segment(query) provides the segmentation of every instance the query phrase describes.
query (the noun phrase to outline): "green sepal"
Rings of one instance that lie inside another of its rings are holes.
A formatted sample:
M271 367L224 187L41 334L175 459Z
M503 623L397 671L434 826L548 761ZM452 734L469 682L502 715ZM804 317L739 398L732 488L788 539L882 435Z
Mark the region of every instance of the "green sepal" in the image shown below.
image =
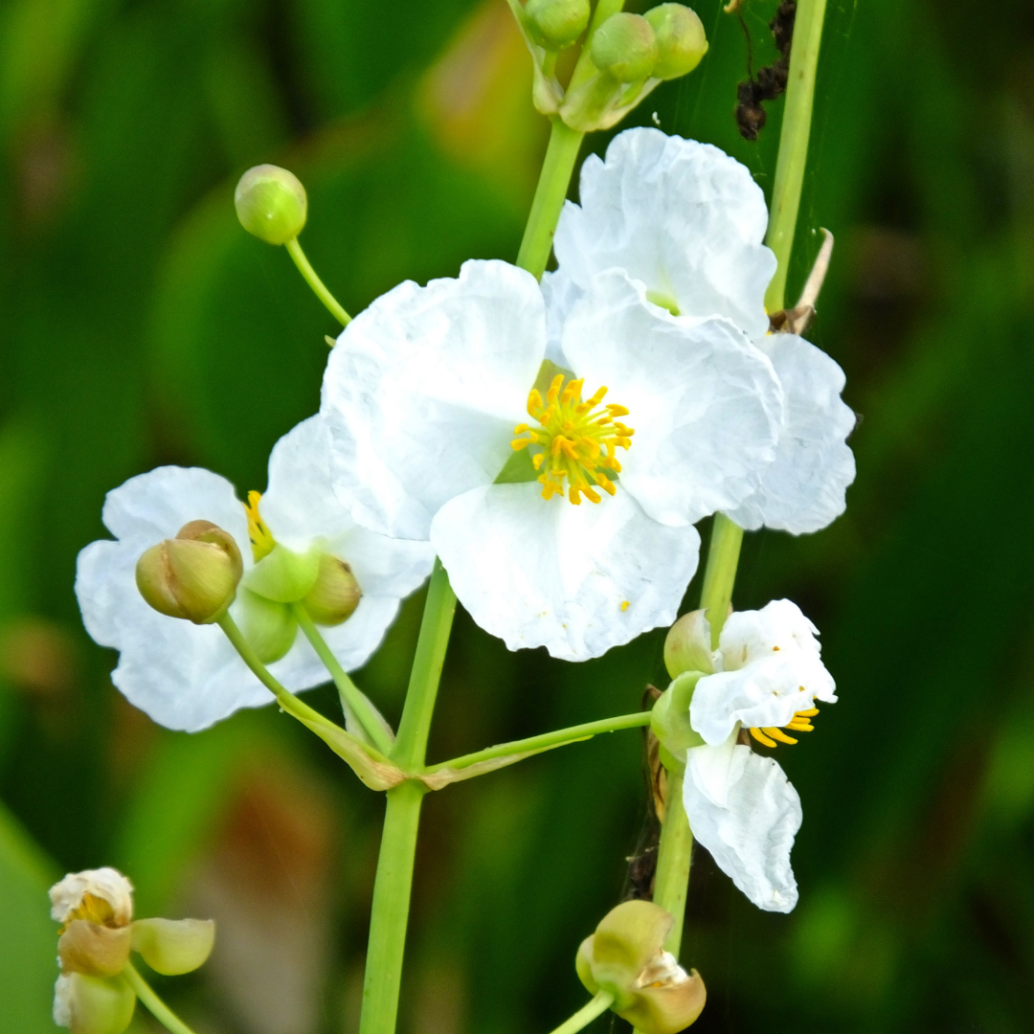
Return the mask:
M244 586L253 593L279 603L292 603L303 599L315 586L320 570L321 553L313 550L301 555L278 543L270 553L256 564L244 578Z
M680 674L655 703L651 716L651 729L662 746L662 761L668 769L681 768L684 764L687 750L704 744L704 739L691 727L689 710L693 694L700 678L705 677L705 673L696 671Z

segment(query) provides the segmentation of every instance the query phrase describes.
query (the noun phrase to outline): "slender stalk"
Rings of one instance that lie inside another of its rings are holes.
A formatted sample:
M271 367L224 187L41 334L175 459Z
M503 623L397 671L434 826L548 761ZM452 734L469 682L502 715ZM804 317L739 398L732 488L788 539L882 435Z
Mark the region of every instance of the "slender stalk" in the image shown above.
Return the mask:
M385 755L390 754L394 744L392 737L366 697L355 685L341 666L304 607L294 603L292 610L301 629L330 674L339 692L343 708L346 712L350 711L365 731L371 743Z
M293 238L285 244L286 248L302 276L320 300L331 313L343 326L347 326L351 321L351 317L335 298L316 273L305 255L297 238Z
M651 713L647 711L582 724L520 740L497 745L430 766L424 771L431 773L446 769L463 769L478 762L553 746L558 746L586 740L598 734L650 725Z
M712 649L717 649L721 630L728 615L743 537L743 529L722 514L716 514L713 522L711 539L701 598L701 607L706 610L711 629Z
M158 1021L173 1034L195 1034L192 1030L170 1010L143 978L131 963L127 963L122 975L141 1001Z
M582 1029L603 1013L613 1004L614 998L609 992L600 991L592 1000L553 1031L550 1034L574 1034Z
M680 951L687 899L693 838L682 802L683 772L668 771L665 799L665 817L662 826L654 884L653 901L668 911L675 918L664 947L677 958Z
M766 293L765 304L769 313L785 308L785 286L796 226L809 144L817 66L827 0L799 0L796 12L784 114L775 177L767 243L778 259L777 271Z
M554 233L567 192L584 134L571 129L558 117L554 117L548 146L516 264L532 273L536 278L541 279L551 254Z
M406 781L389 791L372 904L370 935L365 969L360 1034L393 1034L396 1023L420 813L425 787L416 781ZM399 732L391 757L404 770L414 771L424 765L428 734L455 609L456 599L440 561L435 561Z

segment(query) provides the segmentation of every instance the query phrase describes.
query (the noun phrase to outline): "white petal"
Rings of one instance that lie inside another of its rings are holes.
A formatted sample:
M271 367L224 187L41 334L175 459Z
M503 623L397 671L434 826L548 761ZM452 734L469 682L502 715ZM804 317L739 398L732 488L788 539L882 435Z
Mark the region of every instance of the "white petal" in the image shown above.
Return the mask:
M114 925L125 926L131 922L133 913L133 885L122 873L112 867L103 867L99 869L70 873L49 889L49 896L52 902L51 919L63 924L82 905L84 897L88 894L105 901L112 907Z
M509 456L513 427L526 418L526 403L546 350L544 305L538 284L531 275L499 260L465 262L458 279L433 280L424 289L407 281L373 303L346 328L331 353L324 381L321 408L332 435L331 468L337 490L359 524L405 538L426 539L432 515L449 499L476 486L491 483Z
M743 527L753 530L763 525L797 534L816 531L827 526L846 509L845 491L855 478L855 460L846 440L855 425L855 413L839 398L845 382L843 371L828 355L795 334L774 334L758 340L756 344L770 356L786 396L785 418L774 462L762 474L761 488L727 516Z
M681 314L695 317L726 316L753 337L766 333L769 322L763 306L764 293L777 265L774 256L762 243L768 220L763 194L745 167L714 147L668 135L654 129L640 128L619 133L609 145L605 163L592 155L582 164L579 207L569 202L564 206L555 236L555 249L561 271L585 289L593 274L615 266L647 284L648 289L675 302Z
M719 639L723 669L727 671L742 667L751 662L767 658L774 653L802 650L818 657L822 650L816 637L820 631L801 611L797 605L786 598L770 602L760 610L737 611L729 616L722 629Z
M431 538L461 602L480 626L504 640L510 649L545 646L554 657L580 661L598 656L652 628L670 624L698 562L699 538L694 528L667 528L649 519L626 493L575 506L558 497L544 501L538 482L497 485L471 491L447 504L433 519Z
M688 752L683 798L692 833L741 891L757 906L765 911L788 912L794 908L799 894L789 859L793 843L803 817L798 794L776 762L730 740L721 745L692 748Z
M544 273L540 284L545 306L547 342L545 358L564 368L570 369L568 361L564 355L562 345L563 326L570 312L585 292L569 277L563 271L558 271Z
M577 376L586 378L584 396L605 385L609 390L606 401L628 407L629 415L621 419L636 430L629 451L620 453L621 482L652 518L668 525L690 524L757 490L761 471L771 462L782 417L782 393L769 360L728 320L676 318L646 301L643 287L615 269L593 277L586 294L565 322L563 349Z

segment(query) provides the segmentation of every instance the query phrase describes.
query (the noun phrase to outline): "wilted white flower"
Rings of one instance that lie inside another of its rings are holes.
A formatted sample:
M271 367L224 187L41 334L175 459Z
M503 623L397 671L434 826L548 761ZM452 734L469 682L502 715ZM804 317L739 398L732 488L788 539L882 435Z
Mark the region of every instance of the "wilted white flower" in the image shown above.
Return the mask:
M80 553L75 588L88 633L99 643L121 651L112 680L130 701L166 727L197 732L243 707L263 706L273 699L214 624L197 625L160 614L147 605L138 588L134 572L141 554L191 521L208 520L230 534L239 546L245 572L230 612L262 654L281 657L269 669L290 690L303 690L328 681L327 671L296 626L286 603L303 599L326 573L328 559L337 561L330 574L347 572L362 595L349 619L324 630L324 638L345 670L352 670L366 663L396 615L401 599L416 589L429 573L434 558L427 544L395 540L357 526L330 488L326 464L326 441L324 425L316 416L299 425L277 443L270 458L268 490L261 497L252 492L247 508L237 497L230 481L201 468L163 467L132 479L108 494L102 518L116 539L93 542Z
M699 539L691 524L717 510L734 508L757 488L757 472L771 461L782 415L782 393L769 362L726 317L678 318L646 302L643 288L619 270L597 277L563 322L563 368L545 364L547 316L539 287L532 275L499 260L466 262L459 278L401 284L350 323L330 355L320 409L331 430L333 480L360 523L385 533L432 541L464 606L481 626L515 648L545 646L553 656L574 660L597 656L651 628L670 623L697 564Z
M856 422L853 412L841 401L844 373L831 358L801 337L789 333L771 334L763 297L777 266L773 253L762 244L768 219L763 195L746 168L716 148L643 127L622 132L610 143L605 162L591 155L581 167L580 204L565 203L554 241L559 269L545 277L543 286L554 303L551 321L551 353L558 354L564 317L602 271L618 268L645 285L647 301L684 319L721 315L735 323L772 362L785 394L786 405L775 460L760 471L757 489L724 512L739 525L752 530L764 525L800 534L822 529L845 510L845 490L855 477L855 463L846 439Z
M63 925L73 919L87 919L92 922L121 927L129 924L133 915L132 884L121 872L109 867L93 870L87 870L67 875L50 889L49 894L52 903L51 917Z
M760 756L741 741L740 729L765 746L798 742L792 734L812 731L811 719L817 712L815 701L836 702L835 683L821 660L816 629L792 602L779 599L759 611L736 612L729 617L721 632L719 650L714 657L715 672L699 679L690 704L690 724L706 744L687 750L683 800L693 834L746 896L762 910L789 912L797 902L797 889L790 862L792 843L803 818L799 796L774 758Z

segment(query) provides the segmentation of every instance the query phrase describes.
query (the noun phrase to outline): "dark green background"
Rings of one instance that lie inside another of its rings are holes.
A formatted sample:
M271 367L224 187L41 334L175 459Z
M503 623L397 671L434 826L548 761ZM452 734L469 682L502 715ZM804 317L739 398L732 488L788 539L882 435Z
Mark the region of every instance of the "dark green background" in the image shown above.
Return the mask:
M103 532L99 517L104 491L161 462L210 465L245 490L263 487L266 456L276 439L315 408L331 322L280 252L246 236L235 223L231 191L240 172L263 160L291 166L310 189L306 250L332 289L353 313L400 280L454 274L465 257L515 257L546 130L529 105L528 66L496 0L2 0L0 16L0 1031L48 1032L55 940L44 891L55 872L115 863L137 883L139 913L176 915L210 906L223 925L220 962L160 988L202 1034L264 1034L260 991L288 971L318 985L316 1009L292 1011L297 1034L353 1032L381 805L323 747L269 707L193 737L157 729L122 701L107 679L115 658L83 635L72 590L76 552ZM789 595L819 624L841 697L806 743L777 751L805 804L794 856L802 902L789 918L756 912L699 851L693 872L684 960L700 969L710 992L701 1032L1026 1032L1034 1025L1034 540L1029 529L1034 502L1034 8L1025 0L979 5L918 0L829 0L811 153L790 284L796 290L827 226L838 242L813 338L846 368L848 401L862 416L852 441L859 464L847 515L818 536L748 535L735 600L741 609ZM585 1000L571 965L577 944L625 891L625 861L645 833L647 809L639 732L568 747L427 800L401 1016L406 1033L544 1033ZM507 651L459 615L430 746L434 760L514 737L638 708L646 683L662 680L661 632L583 666ZM781 103L755 146L738 139L731 111L748 52L737 20L702 0L711 53L688 80L664 85L629 120L717 143L748 164L766 191L772 186ZM358 682L396 719L419 612L415 599ZM772 61L772 0L745 0L755 66ZM322 689L308 698L331 713L334 695ZM242 956L240 938L266 962Z

